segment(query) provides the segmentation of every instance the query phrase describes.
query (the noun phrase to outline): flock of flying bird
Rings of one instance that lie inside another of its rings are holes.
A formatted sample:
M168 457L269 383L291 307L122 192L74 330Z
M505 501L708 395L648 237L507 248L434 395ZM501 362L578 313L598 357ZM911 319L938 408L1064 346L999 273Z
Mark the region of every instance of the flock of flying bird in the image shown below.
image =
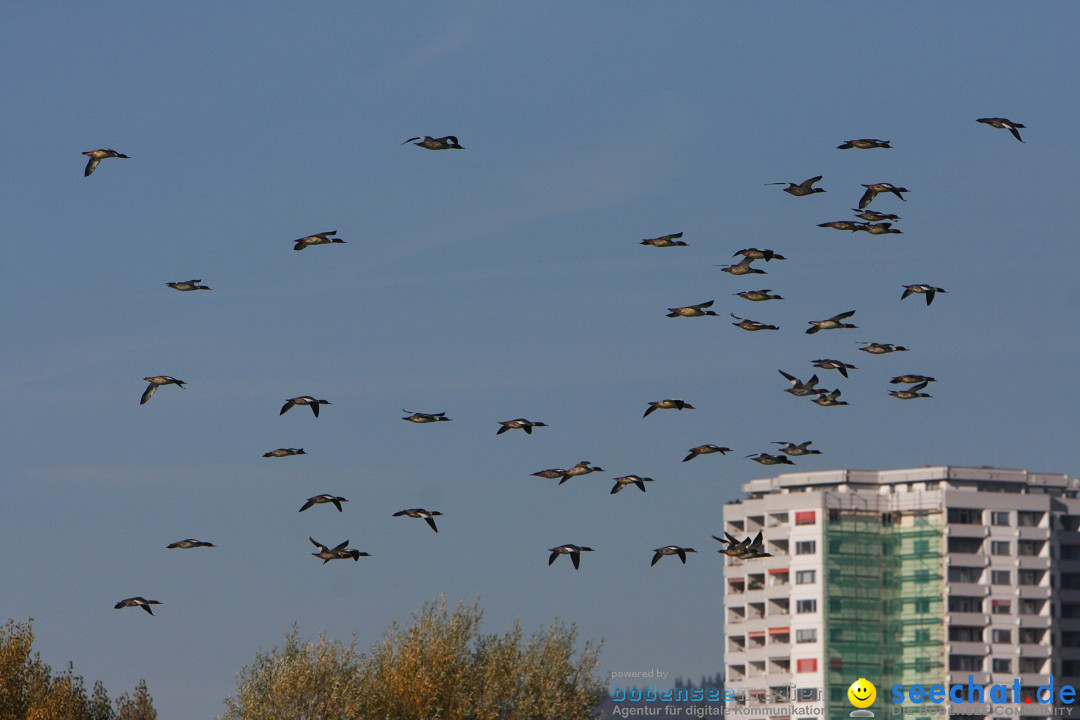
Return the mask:
M866 184L855 214L862 222L844 220L821 223L820 227L874 234L894 234L902 232L891 227L900 216L866 209L880 193L890 193L903 201L907 188L883 182ZM817 387L820 378L815 374L806 382L782 370L778 371L792 385L784 391L797 397L814 397L812 402L824 407L846 405L838 388L831 391ZM718 552L743 561L772 556L764 550L763 533L740 540L725 532L723 538L711 536L726 546ZM763 465L794 465L790 457L822 454L819 450L810 448L811 442L776 441L779 455L762 452L745 456ZM766 274L765 270L752 266L755 261L784 261L786 257L770 249L746 248L734 253L743 260L721 268L732 276ZM932 397L921 391L935 378L923 375L907 374L894 377L891 384L908 384L909 388L889 391L891 396L904 400ZM331 560L367 557L369 553L350 548L348 539L332 548L308 537L318 551L310 554L326 563ZM585 460L569 468L550 468L532 474L538 477L558 480L560 485L572 478L604 471ZM853 309L822 320L811 320L805 334L858 327L844 321L856 314ZM464 149L456 136L419 136L403 141L430 150ZM668 318L716 317L712 300L694 305L668 308ZM814 176L800 183L771 183L767 185L786 185L783 191L797 198L827 192L815 185L823 176ZM184 390L186 382L165 374L143 378L148 384L139 402L146 404L161 386L175 385ZM293 250L300 251L311 246L346 243L333 230L296 239ZM575 569L579 568L581 552L592 552L590 547L565 543L549 549L549 566L561 555L568 555ZM298 406L307 406L318 419L321 406L332 403L306 394L286 399L279 416ZM104 159L129 157L110 148L83 152L89 159L83 176L90 176ZM499 422L498 436L512 429L531 435L533 428L546 427L544 422L518 418ZM922 294L928 307L943 289L927 283L904 285L901 301L913 294ZM684 400L671 398L649 402L642 418L658 410L691 410L695 407ZM677 556L685 565L687 553L697 553L694 548L672 545L655 548L651 566L665 556ZM611 495L633 484L641 491L654 479L633 474L614 478ZM660 248L688 246L681 232L640 241L644 245ZM422 519L437 533L435 518L443 513L422 508L407 508L392 515ZM892 149L890 141L866 138L846 141L838 149ZM317 504L332 504L340 513L346 498L331 494L323 494L308 498L298 511L304 512ZM814 368L837 371L846 379L855 366L839 360L827 358L811 361ZM425 424L450 421L445 412L433 413L407 411L406 422ZM1026 126L1003 118L980 118L977 122L1008 131L1022 143L1018 130ZM690 448L683 463L707 454L727 454L732 449L709 443ZM767 288L734 293L750 303L784 299ZM906 351L905 347L888 343L862 342L860 350L875 355ZM778 330L776 326L730 314L736 327L747 331ZM139 607L153 615L151 606L162 603L137 596L118 601L114 608ZM212 290L199 279L165 283L168 287L181 292ZM169 549L213 548L215 544L191 538L168 544ZM303 448L279 448L262 455L266 458L281 458L307 454Z

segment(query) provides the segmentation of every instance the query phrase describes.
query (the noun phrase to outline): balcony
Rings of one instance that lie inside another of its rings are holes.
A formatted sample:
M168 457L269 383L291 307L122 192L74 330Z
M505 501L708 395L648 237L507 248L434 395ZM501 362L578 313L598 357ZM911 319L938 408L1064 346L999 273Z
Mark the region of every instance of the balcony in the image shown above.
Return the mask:
M990 588L980 583L954 582L949 581L947 586L948 594L954 595L984 598L990 594Z
M965 687L965 693L964 697L966 701L966 687L968 683L969 676L973 676L972 684L979 686L985 686L991 683L991 674L986 672L978 671L949 671L949 686L960 684Z
M1052 653L1052 648L1043 644L1023 643L1019 645L1021 657L1040 658L1049 658Z
M989 536L991 529L987 526L979 524L951 524L947 526L947 537L977 538L985 538Z
M1045 570L1051 567L1050 558L1038 556L1018 556L1018 568L1023 569Z
M1018 538L1021 540L1048 540L1050 532L1048 528L1034 527L1025 526L1017 528L1018 534Z
M948 641L948 653L956 655L970 655L985 656L990 653L990 644L983 642Z
M982 553L951 553L948 557L948 562L949 566L965 567L984 568L990 565L990 558Z
M1023 585L1018 586L1019 592L1019 597L1023 599L1049 599L1051 588L1044 586L1038 586Z
M1047 629L1051 627L1053 619L1047 616L1031 615L1020 615L1020 628L1028 628Z
M990 615L981 613L951 612L946 615L946 622L948 625L971 626L980 626L984 627L990 623Z

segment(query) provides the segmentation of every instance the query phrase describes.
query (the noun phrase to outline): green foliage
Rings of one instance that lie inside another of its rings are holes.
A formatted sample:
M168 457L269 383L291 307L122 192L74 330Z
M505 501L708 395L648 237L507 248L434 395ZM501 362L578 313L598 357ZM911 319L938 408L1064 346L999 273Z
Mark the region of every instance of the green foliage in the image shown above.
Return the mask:
M70 664L61 672L56 673L32 651L34 635L31 622L16 623L10 620L0 630L0 720L156 720L156 713L144 682L141 682L127 712L126 694L118 700L119 713L115 713L104 686L99 682L95 683L92 696L88 695L83 678L75 674Z
M444 600L425 605L407 628L392 624L382 641L365 653L357 650L355 638L347 645L320 635L316 641L301 642L295 627L286 637L284 647L258 653L253 664L239 672L236 695L226 700L226 720L585 720L602 695L602 684L594 675L600 647L589 641L575 658L577 630L557 622L526 640L518 623L505 635L481 634L481 612L476 603L449 611Z

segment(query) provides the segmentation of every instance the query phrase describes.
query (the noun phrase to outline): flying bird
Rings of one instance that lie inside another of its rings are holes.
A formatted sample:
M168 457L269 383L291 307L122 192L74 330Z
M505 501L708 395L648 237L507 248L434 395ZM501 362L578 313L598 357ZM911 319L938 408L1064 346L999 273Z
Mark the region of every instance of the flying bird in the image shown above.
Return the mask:
M310 407L315 417L318 418L320 413L320 405L324 404L328 405L333 403L322 399L317 399L311 396L301 396L288 399L279 412L279 416L284 414L295 406L303 406L305 405Z
M858 326L841 322L840 321L848 318L854 315L856 311L853 310L835 315L827 319L818 321L807 321L813 326L806 330L806 334L814 334L822 330L845 329L857 328Z
M536 422L521 418L508 421L498 421L501 426L496 434L498 435L512 429L521 429L527 434L531 435L533 427L545 427L548 425L543 422Z
M149 383L140 400L140 404L146 404L155 393L159 387L170 384L174 384L185 390L185 381L178 380L170 376L150 376L143 379Z
M821 188L813 188L812 185L823 178L820 176L816 176L806 180L799 184L782 182L772 183L768 183L765 185L782 185L786 184L788 187L782 189L793 196L804 196L813 194L827 192Z
M905 188L899 188L889 183L876 183L874 184L862 184L866 189L858 204L860 210L865 209L879 193L885 192L889 192L904 200L902 193L910 191Z
M783 445L785 447L779 448L779 452L783 453L790 456L812 455L821 454L821 451L814 449L809 449L808 445L812 444L812 441L808 441L798 444L786 441L773 441L773 444Z
M919 392L927 387L928 381L923 381L909 388L902 390L895 390L889 391L890 395L902 400L906 400L920 398L928 398L932 397L930 394Z
M857 213L856 216L869 222L874 222L888 220L893 221L897 221L901 219L898 215L866 210L860 213L855 209L851 209Z
M167 549L187 549L203 547L216 547L213 543L200 541L192 538L179 541L167 545Z
M683 237L683 232L665 235L655 238L642 240L639 244L661 248L661 247L687 246L687 243L677 239Z
M909 350L905 347L886 343L860 341L859 342L867 347L859 348L859 350L872 354L884 354Z
M459 143L458 138L454 136L446 136L439 138L434 138L430 136L408 138L402 145L412 142L419 147L431 150L464 149Z
M1025 125L1013 122L1005 118L983 118L975 120L977 122L987 124L994 128L1003 129L1007 129L1019 142L1024 142L1019 134L1018 129L1024 129ZM87 174L89 174L89 169Z
M541 471L531 474L534 476L551 479L560 478L560 485L573 477L585 475L594 472L604 472L603 468L596 466L590 466L590 461L580 461L574 467L567 469L554 468Z
M696 409L692 405L680 399L665 399L660 401L648 402L649 406L644 413L642 417L646 417L656 410L668 410L673 409L677 410L690 409Z
M307 499L305 503L298 512L303 512L317 504L325 504L330 503L334 505L339 512L343 511L341 503L349 501L346 498L329 494L321 494Z
M342 244L347 243L342 238L330 237L334 235L338 232L335 230L316 234L300 238L294 241L294 251L301 251L310 246L330 244Z
M400 511L393 514L393 517L407 516L411 518L424 519L431 528L437 533L438 531L434 518L436 516L440 516L443 514L438 511L430 511L420 508L413 508Z
M848 378L849 376L847 371L850 369L858 369L856 366L848 364L838 360L832 359L819 359L812 362L813 366L822 369L834 369L839 371L843 377Z
M411 422L419 424L431 423L445 421L450 421L451 419L447 417L445 412L433 413L425 413L409 411L403 409L402 412L409 413L409 416L401 419Z
M823 407L833 406L848 405L848 402L838 400L841 394L841 390L837 389L830 393L823 390L819 391L818 397L811 401Z
M125 599L118 602L114 605L114 609L119 609L127 607L142 607L148 614L154 615L149 605L162 604L160 601L152 600L147 600L139 596Z
M705 309L712 306L715 301L712 300L695 305L682 307L668 308L669 312L666 316L670 318L683 317L717 316L716 312Z
M654 555L650 565L653 566L664 556L677 555L684 565L686 562L686 554L698 552L693 548L677 546L678 545L670 545L654 549Z
M761 259L767 262L771 260L786 260L785 256L779 254L770 249L746 248L734 253L732 257L743 255L746 259L755 260Z
M735 276L750 274L766 274L766 271L751 267L754 258L746 257L738 263L722 267L721 270Z
M303 448L280 448L263 454L264 459L272 457L277 458L287 457L297 455L303 455L307 454Z
M774 465L781 464L794 465L794 463L787 457L783 455L773 455L766 453L758 453L745 456L763 465Z
M580 557L580 552L593 551L593 549L589 547L566 544L550 549L549 566L557 559L559 555L569 555L576 571L579 567Z
M609 494L617 494L624 488L632 484L637 486L642 492L646 491L644 482L653 482L654 478L638 476L634 474L630 475L614 478L614 485Z
M309 536L309 541L318 548L319 552L311 554L323 560L324 565L331 560L336 559L346 559L351 558L358 561L361 556L367 557L371 554L353 549L346 549L349 543L348 539L332 549L316 541Z
M873 235L888 234L902 234L902 231L892 228L892 223L888 222L883 222L879 223L870 223L864 224L857 229Z
M778 330L779 327L740 317L730 313L731 317L740 322L732 323L735 326L747 331L774 330Z
M771 300L783 300L784 298L778 295L770 295L771 289L762 289L764 290L750 291L745 291L734 294L750 301L757 302Z
M833 221L819 224L818 227L835 229L845 231L857 231L863 229L864 223L861 223L853 221Z
M914 284L912 285L903 285L905 289L900 300L906 299L909 295L916 294L924 294L927 306L931 305L936 293L946 293L947 291L942 288L932 286L925 284Z
M865 149L884 148L891 149L890 141L886 141L875 139L846 140L842 145L836 147L843 150L855 148L856 149Z
M683 463L689 461L701 455L717 453L724 454L731 451L731 449L726 447L721 447L714 444L705 444L690 449L688 455L683 459Z
M807 396L821 392L815 388L818 381L818 377L815 373L808 381L804 382L782 370L777 371L790 382L793 387L783 390L797 397Z
M936 382L935 378L922 375L907 374L895 377L890 380L890 384L909 384L931 382Z
M184 281L166 283L166 286L182 292L201 290L210 290L213 288L203 285L199 285L203 281L200 279L193 279Z
M84 177L88 177L95 171L101 160L108 158L117 158L128 159L129 156L110 149L96 149L98 150L86 151L82 153L90 158L84 170Z

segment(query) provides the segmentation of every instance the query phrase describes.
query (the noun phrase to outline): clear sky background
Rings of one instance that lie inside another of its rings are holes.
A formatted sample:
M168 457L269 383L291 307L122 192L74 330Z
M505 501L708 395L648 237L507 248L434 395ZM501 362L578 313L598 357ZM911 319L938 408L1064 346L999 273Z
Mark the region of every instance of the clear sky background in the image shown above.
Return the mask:
M772 473L742 456L775 448L771 440L812 441L823 455L797 461L797 471L958 464L1077 473L1080 256L1074 207L1080 182L1075 3L451 3L432 11L430 3L39 3L6 3L0 21L2 264L0 619L33 617L42 657L122 692L145 677L163 720L220 715L237 671L291 628L369 644L432 598L481 599L487 631L503 632L519 617L530 632L558 617L603 640L602 671L660 670L692 678L722 670L722 562L710 537L743 482ZM850 234L815 226L851 217L865 182L907 186L907 202L881 195L870 208L900 214L902 235ZM823 386L842 388L849 407L822 408L784 393L780 368L806 379L823 356L857 364L850 381L822 370ZM787 255L763 276L730 277L715 266L752 245ZM933 399L901 402L886 395L899 373L931 374ZM609 471L559 485L529 473L585 459ZM332 545L346 539L373 557L320 565L307 536ZM804 335L808 321L852 309L859 329ZM458 135L465 151L431 152L400 142L419 134ZM797 199L766 183L820 175L826 193ZM547 549L564 542L593 546L575 573L566 557L547 567ZM129 154L84 179L82 151L102 147ZM714 300L721 318L666 319L666 308ZM284 399L304 393L331 400L317 421L305 407L277 416ZM348 244L291 251L294 238L334 228ZM652 548L672 543L698 548L685 567L670 557L650 569ZM926 282L947 289L928 309L920 296L899 302L903 284ZM411 506L442 510L439 533L392 512ZM327 505L296 513L306 497L327 491L350 498L341 515ZM497 421L521 417L550 423L532 434L496 434ZM1023 143L974 119L1000 115L1027 125ZM185 379L140 407L144 375ZM400 421L401 409L448 413L454 422L418 426ZM641 416L649 401L683 397L698 409ZM155 617L111 605L132 594L162 601ZM905 344L911 352L875 357L857 351L857 340ZM779 332L748 333L731 326L728 312L781 326ZM610 478L634 472L657 480L611 497ZM639 240L681 230L689 248L654 249ZM845 139L891 139L894 150L836 150ZM725 444L735 452L679 462L692 445ZM750 304L732 293L766 287L785 301ZM177 293L163 283L200 277L213 292ZM216 550L165 550L187 536L217 543ZM307 448L305 457L262 459L280 446Z

